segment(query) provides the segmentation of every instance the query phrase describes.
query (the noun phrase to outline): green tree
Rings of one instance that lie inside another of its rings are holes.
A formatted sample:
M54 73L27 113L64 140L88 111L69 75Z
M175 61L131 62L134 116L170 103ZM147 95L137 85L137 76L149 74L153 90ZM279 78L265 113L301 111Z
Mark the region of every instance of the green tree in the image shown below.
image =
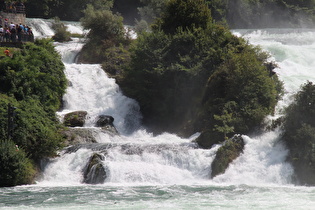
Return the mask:
M139 14L140 12L141 19L145 21L150 24L151 23L156 19L160 17L165 8L166 4L169 0L140 0L140 1L143 5L143 6L138 8Z
M162 17L158 21L156 26L166 33L174 34L179 27L183 30L188 30L194 28L206 28L208 24L212 22L211 14L209 9L203 0L189 0L185 1L179 0L171 0L167 3L165 11L162 13Z
M71 34L68 30L67 32L67 26L66 26L62 23L58 17L56 17L53 24L53 28L55 32L55 35L51 38L54 38L52 39L58 42L71 41Z
M108 61L108 51L114 51L110 48L117 48L122 45L126 45L130 42L123 24L123 19L121 16L114 14L109 10L100 10L95 8L91 5L89 5L85 11L85 16L80 20L84 28L89 30L87 37L88 39L80 54L80 60L84 62L96 63L100 63L104 61Z
M202 1L186 1L172 0L167 5L166 11L157 22L152 33L141 33L131 49L131 61L129 67L123 72L123 76L117 80L125 94L137 100L140 104L146 125L160 131L166 130L172 132L184 132L189 135L194 132L205 130L215 130L227 136L233 135L234 132L247 132L260 125L264 117L268 114L272 114L277 98L278 93L276 88L277 80L276 76L270 78L270 73L266 66L268 56L260 50L249 45L245 40L236 37L224 27L212 23L210 12Z
M105 9L106 10L113 6L113 0L44 0L40 1L36 0L26 0L26 12L29 17L42 17L47 18L58 17L64 20L70 20L77 21L84 16L83 12L86 8L88 4L90 4L97 8L101 10Z
M59 54L55 50L52 44L51 40L36 40L35 43L25 43L24 48L19 51L14 52L13 58L7 57L1 60L0 67L2 70L0 73L0 79L1 83L0 92L8 94L8 95L13 94L17 100L23 100L29 97L36 97L44 104L46 109L51 109L55 110L59 108L61 104L61 98L65 92L66 84L66 79L63 71L64 67Z
M215 114L215 116L221 113L230 113L233 115L232 119L229 119L230 127L234 127L236 133L247 133L260 126L262 123L266 115L272 114L278 98L277 83L279 82L276 77L271 77L267 69L259 58L266 56L258 48L252 48L248 46L243 52L231 55L231 57L224 61L214 74L209 79L205 96L204 101L206 101L204 108L209 111L209 115ZM222 120L217 117L214 117L214 122L210 123L219 124L220 126ZM266 62L267 57L262 61Z

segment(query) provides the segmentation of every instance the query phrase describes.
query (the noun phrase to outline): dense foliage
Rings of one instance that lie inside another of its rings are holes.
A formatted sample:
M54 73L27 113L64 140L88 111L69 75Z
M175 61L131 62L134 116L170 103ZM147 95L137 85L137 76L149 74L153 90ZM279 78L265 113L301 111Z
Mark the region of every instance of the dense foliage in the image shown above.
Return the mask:
M54 22L52 26L55 32L54 36L52 37L54 41L61 42L71 41L71 34L68 30L67 32L67 26L65 26L65 24L61 22L59 18L56 17Z
M230 28L246 28L279 27L314 26L315 16L315 0L206 0L208 6L211 10L213 18L217 22L228 24ZM125 24L133 25L137 23L144 25L144 20L149 26L157 17L158 19L165 8L165 4L170 0L82 0L24 0L28 17L39 17L52 18L57 16L63 20L73 20L77 21L84 16L84 11L89 3L97 9L106 10L113 5L113 11L121 14L125 20Z
M116 64L120 62L119 55L123 60L126 54L125 50L126 46L130 43L130 39L124 27L123 22L123 18L109 10L100 10L95 8L90 4L85 11L85 16L80 20L84 28L89 30L87 37L87 41L80 53L79 60L82 62L97 63L101 63L103 62L110 68L112 60L114 60Z
M42 158L55 156L57 150L62 147L63 138L59 131L61 128L55 114L60 107L61 103L61 98L65 91L66 85L66 79L63 71L64 67L62 63L59 55L54 49L51 40L36 40L35 43L30 43L24 44L22 49L16 49L13 53L12 57L3 57L0 61L0 78L1 82L0 93L0 151L7 150L6 152L1 152L1 159L0 163L1 173L1 182L0 186L4 186L29 183L35 172L34 167L31 163L37 164ZM8 114L8 103L17 108L12 113ZM15 145L19 145L20 151L15 151ZM7 179L12 179L11 182L2 181ZM8 116L13 121L9 124ZM9 126L10 132L7 131Z
M26 156L25 152L17 147L16 146L13 141L9 140L0 141L0 172L1 170L0 177L0 187L7 187L14 186L20 184L26 184L31 183L32 179L34 175L35 171L31 162Z
M26 8L26 13L28 17L39 17L50 18L58 16L61 20L74 20L78 21L83 16L83 12L88 4L90 4L97 8L102 9L108 9L108 7L112 6L113 2L112 0L26 0L25 4Z
M287 145L290 151L289 157L289 161L293 164L295 171L297 182L300 182L300 184L315 185L315 85L309 81L307 84L303 85L302 89L295 95L293 103L287 108L283 126L284 132L282 138Z
M277 100L278 92L278 81L276 75L271 74L266 66L268 56L259 49L251 46L244 40L233 35L226 29L212 23L210 13L203 0L193 1L170 0L167 7L166 11L156 23L152 33L141 33L131 51L132 60L129 67L124 72L123 76L117 80L125 93L139 102L144 116L144 123L156 131L186 132L188 134L202 130L210 130L215 133L219 133L227 137L239 132L248 133L261 124L265 116L272 113ZM167 24L176 22L178 24Z

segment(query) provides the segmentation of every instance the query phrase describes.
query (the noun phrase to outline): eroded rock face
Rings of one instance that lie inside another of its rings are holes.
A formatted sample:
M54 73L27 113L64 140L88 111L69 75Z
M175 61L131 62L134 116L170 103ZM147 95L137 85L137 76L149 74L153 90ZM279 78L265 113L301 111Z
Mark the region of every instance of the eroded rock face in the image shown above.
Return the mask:
M220 174L223 174L228 167L230 163L238 157L243 152L244 146L244 141L242 137L238 135L235 135L234 137L224 142L223 146L220 147L216 154L216 156L212 163L211 168L212 169L211 174L211 178L212 178Z
M96 153L94 153L90 158L87 164L84 168L83 171L83 175L84 179L83 182L89 184L99 184L104 183L104 182L106 178L106 172L102 162L104 160L104 156L100 154Z
M65 146L80 144L89 143L96 143L97 141L95 137L96 136L98 135L98 131L96 129L90 128L73 128L71 127L66 129L62 132L66 139L65 144L66 144Z
M83 127L84 124L86 119L87 113L86 111L77 111L69 113L64 116L64 125L70 127Z

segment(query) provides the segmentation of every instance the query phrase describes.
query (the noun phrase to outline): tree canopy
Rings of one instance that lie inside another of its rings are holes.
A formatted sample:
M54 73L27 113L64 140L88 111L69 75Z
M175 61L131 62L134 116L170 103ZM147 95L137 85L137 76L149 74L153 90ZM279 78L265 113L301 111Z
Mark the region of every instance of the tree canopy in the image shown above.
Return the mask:
M212 22L210 10L206 6L203 1L193 1L171 0L166 5L166 9L154 26L152 32L142 32L131 49L131 61L129 66L117 80L125 94L137 100L140 104L146 125L159 131L181 132L189 135L202 130L210 130L215 133L220 133L224 136L229 136L239 132L247 133L260 126L265 116L272 113L279 93L277 88L279 84L276 75L272 76L267 68L267 62L268 55L257 48L250 45L244 40L235 36L227 29Z

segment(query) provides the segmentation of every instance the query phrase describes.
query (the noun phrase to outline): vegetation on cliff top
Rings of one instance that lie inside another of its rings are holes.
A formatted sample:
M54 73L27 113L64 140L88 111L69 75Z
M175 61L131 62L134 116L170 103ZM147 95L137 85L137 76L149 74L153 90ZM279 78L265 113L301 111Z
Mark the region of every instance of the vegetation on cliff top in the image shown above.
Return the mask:
M63 71L64 66L59 55L55 50L50 40L36 40L35 43L26 43L22 49L16 49L12 57L3 57L0 61L0 80L1 84L0 91L0 151L2 151L0 157L0 186L11 186L29 183L34 176L36 166L42 158L55 156L57 150L62 148L63 137L59 132L61 127L56 117L56 111L61 107L61 99L66 87L66 79ZM8 103L17 108L11 116L13 120L12 127L13 131L8 137ZM18 145L19 151L16 150L15 145Z
M139 35L131 50L131 61L129 66L116 78L124 93L138 101L144 116L144 124L156 131L166 131L190 135L195 132L209 130L220 139L224 141L224 137L230 137L236 133L247 133L260 126L266 114L272 114L280 92L281 86L276 75L272 74L272 69L268 69L267 55L258 48L250 45L244 40L235 36L227 29L212 22L210 12L202 0L192 1L170 0L161 18L156 21L151 32L144 32Z

